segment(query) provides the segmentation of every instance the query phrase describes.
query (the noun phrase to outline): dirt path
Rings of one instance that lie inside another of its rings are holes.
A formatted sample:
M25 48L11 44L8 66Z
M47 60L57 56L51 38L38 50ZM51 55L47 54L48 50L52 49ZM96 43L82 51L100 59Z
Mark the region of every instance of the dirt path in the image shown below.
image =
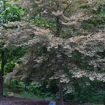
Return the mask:
M20 98L16 97L8 97L0 99L0 105L48 105L49 101L36 99Z
M47 101L47 100L40 100L40 99L28 99L28 98L19 98L19 97L5 97L5 98L2 98L0 99L0 105L49 105L49 103L50 101ZM72 104L67 104L66 102L65 105L72 105ZM60 105L58 103L56 105ZM75 105L73 104L73 105Z

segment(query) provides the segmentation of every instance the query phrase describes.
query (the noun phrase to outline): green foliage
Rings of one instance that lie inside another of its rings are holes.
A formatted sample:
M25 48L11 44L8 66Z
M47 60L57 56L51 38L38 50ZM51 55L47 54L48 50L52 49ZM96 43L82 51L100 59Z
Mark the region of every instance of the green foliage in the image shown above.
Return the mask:
M93 10L93 14L97 14L95 15L101 14L99 15L104 14L105 14L105 5L103 5L99 6L100 7L96 10Z
M4 23L3 22L5 18L7 22L10 21L20 21L22 17L23 15L24 17L24 11L17 5L10 4L9 2L5 2L5 4L2 3L4 2L0 1L0 8L1 6L0 13L0 23ZM6 9L4 11L4 6L4 4Z
M82 27L87 30L95 30L93 29L99 25L101 25L105 23L105 16L104 18L105 12L105 5L100 5L97 9L93 10L95 9L92 10L92 14L97 16L93 16L91 19L85 20L81 23ZM86 8L87 10L88 6L83 6L80 8L84 8L85 9ZM98 16L99 15L101 16Z
M16 63L12 61L10 62L8 62L5 66L4 75L6 75L8 73L12 72L14 67L15 67Z
M43 17L41 17L38 15L37 14L34 18L26 20L29 21L31 23L41 27L48 28L53 31L54 31L56 26L55 22L54 22L50 20L50 21L47 19Z
M70 94L65 94L64 97L66 101L76 103L98 103L96 104L101 103L103 103L103 97L105 94L105 89L104 91L105 84L102 82L96 80L92 81L91 80L90 85L87 85L86 87L86 84L84 88L84 86L79 88L80 89L73 92ZM76 89L76 87L78 86L74 85Z
M103 17L97 18L99 17L94 17L88 20L84 20L81 24L84 29L88 30L92 30L99 25L104 23L105 22L105 18Z
M37 99L38 97L38 99L42 97L39 97L35 95L35 94L24 91L18 94L15 94L15 96L27 98L32 98Z
M27 98L40 98L47 99L51 100L55 98L56 96L55 97L53 93L53 95L49 92L46 91L46 92L43 91L44 87L43 89L43 85L42 85L37 82L30 83L28 86L25 86L25 83L21 81L15 80L17 79L12 79L9 83L7 87L9 87L7 88L9 89L5 88L5 94L8 94L8 90L10 92L15 92L13 93L17 96L19 96Z
M10 49L5 49L5 55L6 63L4 69L4 75L6 75L8 73L12 72L14 67L17 65L18 65L22 62L18 59L25 55L25 53L27 49L24 47L19 47L15 49L11 52L13 53L9 52ZM0 60L1 60L1 59L0 58Z
M20 81L20 83L17 79L14 79L10 80L10 81L8 85L9 86L9 90L15 92L16 93L24 91L25 87L25 86L24 82Z
M91 84L89 85L86 86L86 85L77 89L73 92L68 94L63 94L64 96L64 100L68 102L77 103L103 103L103 97L105 94L105 89L104 91L105 84L102 82L95 80L89 83ZM31 83L27 86L25 86L25 83L21 81L19 81L15 79L11 80L11 81L9 85L9 91L13 92L17 95L15 96L19 96L29 98L29 97L32 98L40 98L52 100L52 99L54 100L58 100L59 98L59 91L56 93L52 93L49 87L47 89L46 86L43 84L38 83L40 82L35 82ZM75 83L74 87L77 88L77 86ZM7 89L4 90L7 92Z
M88 5L83 5L81 6L80 7L80 8L85 9L89 9L91 7Z
M5 54L5 60L6 64L4 68L4 75L6 75L8 73L13 71L13 69L17 63L15 62L17 62L15 58L13 58L13 55L7 53L9 52L6 50L5 51L6 56ZM1 68L1 62L0 63L0 70ZM1 58L0 60L1 61Z

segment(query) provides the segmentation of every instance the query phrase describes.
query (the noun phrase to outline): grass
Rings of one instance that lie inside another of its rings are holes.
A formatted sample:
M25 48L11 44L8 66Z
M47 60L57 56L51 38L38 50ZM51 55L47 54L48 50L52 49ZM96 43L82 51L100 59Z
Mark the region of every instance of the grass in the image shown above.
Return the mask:
M40 99L49 100L53 100L53 97L55 96L50 96L46 94L46 96L40 96L42 95L39 96L29 92L24 91L20 93L14 93L11 91L7 89L9 88L6 88L4 89L4 93L7 97L8 95L8 93L13 93L13 96L25 98L29 98ZM96 103L98 104L94 103L88 103L88 105L102 105L104 104L100 104Z

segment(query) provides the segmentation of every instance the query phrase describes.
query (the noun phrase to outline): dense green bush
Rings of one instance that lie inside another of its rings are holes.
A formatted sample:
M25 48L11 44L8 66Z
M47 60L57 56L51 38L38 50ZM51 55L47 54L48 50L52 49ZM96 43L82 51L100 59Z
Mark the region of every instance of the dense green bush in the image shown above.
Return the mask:
M6 7L5 11L4 8L3 1L0 1L0 23L3 23L4 19L6 19L6 22L11 21L20 21L22 17L23 15L24 17L24 11L18 6L20 5L15 5L10 3L6 1L5 4L5 9Z
M76 91L71 92L73 93L65 94L65 91L63 95L64 95L64 100L68 102L79 103L102 103L103 101L103 97L105 93L104 87L104 83L96 80L95 80L90 83L92 84L84 87L79 88L81 89L78 91L80 92ZM59 91L55 93L51 92L50 88L52 87L46 88L47 87L43 84L41 84L37 82L30 83L28 86L25 86L25 83L21 81L19 81L15 79L14 79L10 81L9 87L9 91L12 91L19 94L27 94L28 96L28 93L30 97L30 95L32 96L36 96L42 98L52 99L57 100L59 99ZM26 87L26 91L25 89Z

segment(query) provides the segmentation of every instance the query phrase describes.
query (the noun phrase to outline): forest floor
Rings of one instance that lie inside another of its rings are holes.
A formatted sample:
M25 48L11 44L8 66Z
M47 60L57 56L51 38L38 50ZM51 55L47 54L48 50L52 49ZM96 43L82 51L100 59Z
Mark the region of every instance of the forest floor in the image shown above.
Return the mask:
M17 97L3 97L5 98L0 98L0 105L49 105L50 101L37 99L21 98ZM80 105L78 104L73 104L65 103L65 105ZM57 105L59 105L57 101L56 104Z

